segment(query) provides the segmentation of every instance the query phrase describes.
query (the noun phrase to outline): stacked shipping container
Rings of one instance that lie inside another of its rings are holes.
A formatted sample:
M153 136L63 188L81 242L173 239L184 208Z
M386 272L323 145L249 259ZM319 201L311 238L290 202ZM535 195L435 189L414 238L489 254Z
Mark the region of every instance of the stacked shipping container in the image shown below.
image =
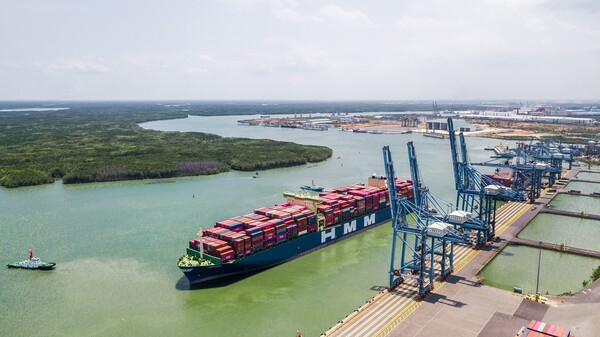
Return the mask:
M387 190L383 188L367 186L359 184L353 184L319 193L322 202L316 205L316 212L303 205L295 205L288 203L284 203L269 207L258 208L252 213L217 222L215 227L203 231L203 237L189 241L189 248L196 251L200 251L200 244L205 253L224 262L247 255L306 234L317 231L318 227L322 228L332 226L349 220L355 217L389 206ZM395 184L399 192L408 198L412 198L412 186L410 180L400 180Z
M203 237L189 241L189 247L194 250L199 251L201 242L205 253L218 258L224 262L250 254L308 233L316 231L317 225L315 213L303 206L294 206L287 204L280 204L272 207L255 209L255 213L238 216L223 221L217 222L215 227L203 231Z
M493 174L483 174L486 176L497 182L506 187L511 187L512 185L512 179L510 178L506 178Z

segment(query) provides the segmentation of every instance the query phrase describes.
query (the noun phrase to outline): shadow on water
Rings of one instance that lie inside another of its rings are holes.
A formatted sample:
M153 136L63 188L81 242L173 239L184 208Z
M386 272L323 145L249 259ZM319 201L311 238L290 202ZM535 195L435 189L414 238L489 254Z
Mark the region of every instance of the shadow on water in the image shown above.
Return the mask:
M158 180L147 182L145 183L148 184L161 184L170 183L174 183L177 181L173 180L162 180L158 179Z
M375 291L380 292L388 288L389 287L384 286L377 285L373 286L369 289Z
M226 287L232 284L252 276L262 271L252 271L244 274L233 276L226 277L222 279L212 280L200 283L201 284L190 285L189 280L183 275L175 285L176 290L184 291L219 288Z
M498 255L509 256L514 256L514 253L508 252L507 252L504 250L502 250L502 251L498 253Z

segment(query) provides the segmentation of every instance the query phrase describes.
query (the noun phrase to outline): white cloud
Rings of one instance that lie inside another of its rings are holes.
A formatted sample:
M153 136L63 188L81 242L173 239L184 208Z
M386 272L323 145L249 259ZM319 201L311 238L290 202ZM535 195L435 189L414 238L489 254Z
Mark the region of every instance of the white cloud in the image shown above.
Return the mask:
M174 54L143 52L137 54L127 55L122 58L123 62L127 65L136 67L156 69L161 69L169 71L179 71L187 73L198 73L207 72L209 69L207 65L215 61L212 57L205 53L201 52L195 52Z
M268 6L279 8L295 6L299 3L295 0L227 0L235 9L239 10L243 10L247 8L251 8L261 6L263 5Z
M295 45L294 46L272 40L267 40L258 51L247 53L250 71L256 74L262 75L266 75L278 73L325 73L351 67L350 62L344 59L338 59L333 55L323 50L311 49Z
M356 26L366 27L375 25L366 14L358 10L346 10L338 6L334 5L326 5L320 9L319 14L320 16L346 24Z
M45 73L57 73L62 72L62 73L85 74L105 74L110 71L109 67L102 63L92 61L72 60L68 60L62 59L52 63L47 63L36 61L35 60L34 64L39 70Z
M202 73L206 72L208 70L205 68L199 67L191 65L187 67L183 70L187 73L193 74Z
M205 54L200 54L198 55L201 60L206 61L212 62L213 60L209 55Z
M127 3L125 10L111 11L112 6L71 2L57 4L43 3L30 13L30 25L25 29L11 29L19 25L18 16L8 15L22 10L20 2L6 2L6 11L0 11L0 46L9 51L0 59L1 98L65 97L62 93L71 93L71 98L159 98L179 97L200 98L241 98L344 99L496 98L525 97L565 98L596 97L600 91L600 2L596 0L475 0L451 1L437 0L364 2L348 1L227 0L223 1L185 1L176 7L153 2L144 4L144 15L131 17L139 3ZM107 25L101 14L112 14L111 25ZM59 26L51 21L57 16L65 17Z
M303 22L305 21L305 17L303 15L296 11L289 8L284 8L276 11L276 18L280 20L292 22Z

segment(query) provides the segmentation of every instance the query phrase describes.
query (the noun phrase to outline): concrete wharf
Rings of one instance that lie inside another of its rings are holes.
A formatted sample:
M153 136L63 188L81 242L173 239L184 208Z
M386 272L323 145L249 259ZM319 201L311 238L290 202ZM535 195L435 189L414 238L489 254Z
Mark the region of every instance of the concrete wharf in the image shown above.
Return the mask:
M571 179L571 181L576 182L595 183L600 183L600 181L594 180L584 179L580 179L574 178L576 179Z
M553 209L545 207L544 207L539 210L540 213L547 213L566 216L582 218L587 219L600 220L600 215L587 213L583 212L576 212L561 210Z
M562 190L556 193L564 194L577 195L592 197L600 197L600 192L586 192L578 190Z
M540 248L560 252L568 253L600 259L600 252L591 250L574 247L563 245L544 242L525 239L515 237L510 239L509 244L527 246L536 248Z

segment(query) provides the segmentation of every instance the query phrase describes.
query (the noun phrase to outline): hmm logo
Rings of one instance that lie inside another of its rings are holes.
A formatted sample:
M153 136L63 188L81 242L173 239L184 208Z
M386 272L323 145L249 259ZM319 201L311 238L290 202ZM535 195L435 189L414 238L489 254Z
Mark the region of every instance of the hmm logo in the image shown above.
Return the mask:
M356 224L356 220L353 220L353 221L345 223L344 226L344 235L345 235L352 232L356 230L357 225Z
M366 216L364 218L364 227L367 227L375 223L375 214L370 214L372 215Z
M328 230L323 230L321 233L321 243L323 243L327 241L328 240L334 240L336 237L335 227Z

